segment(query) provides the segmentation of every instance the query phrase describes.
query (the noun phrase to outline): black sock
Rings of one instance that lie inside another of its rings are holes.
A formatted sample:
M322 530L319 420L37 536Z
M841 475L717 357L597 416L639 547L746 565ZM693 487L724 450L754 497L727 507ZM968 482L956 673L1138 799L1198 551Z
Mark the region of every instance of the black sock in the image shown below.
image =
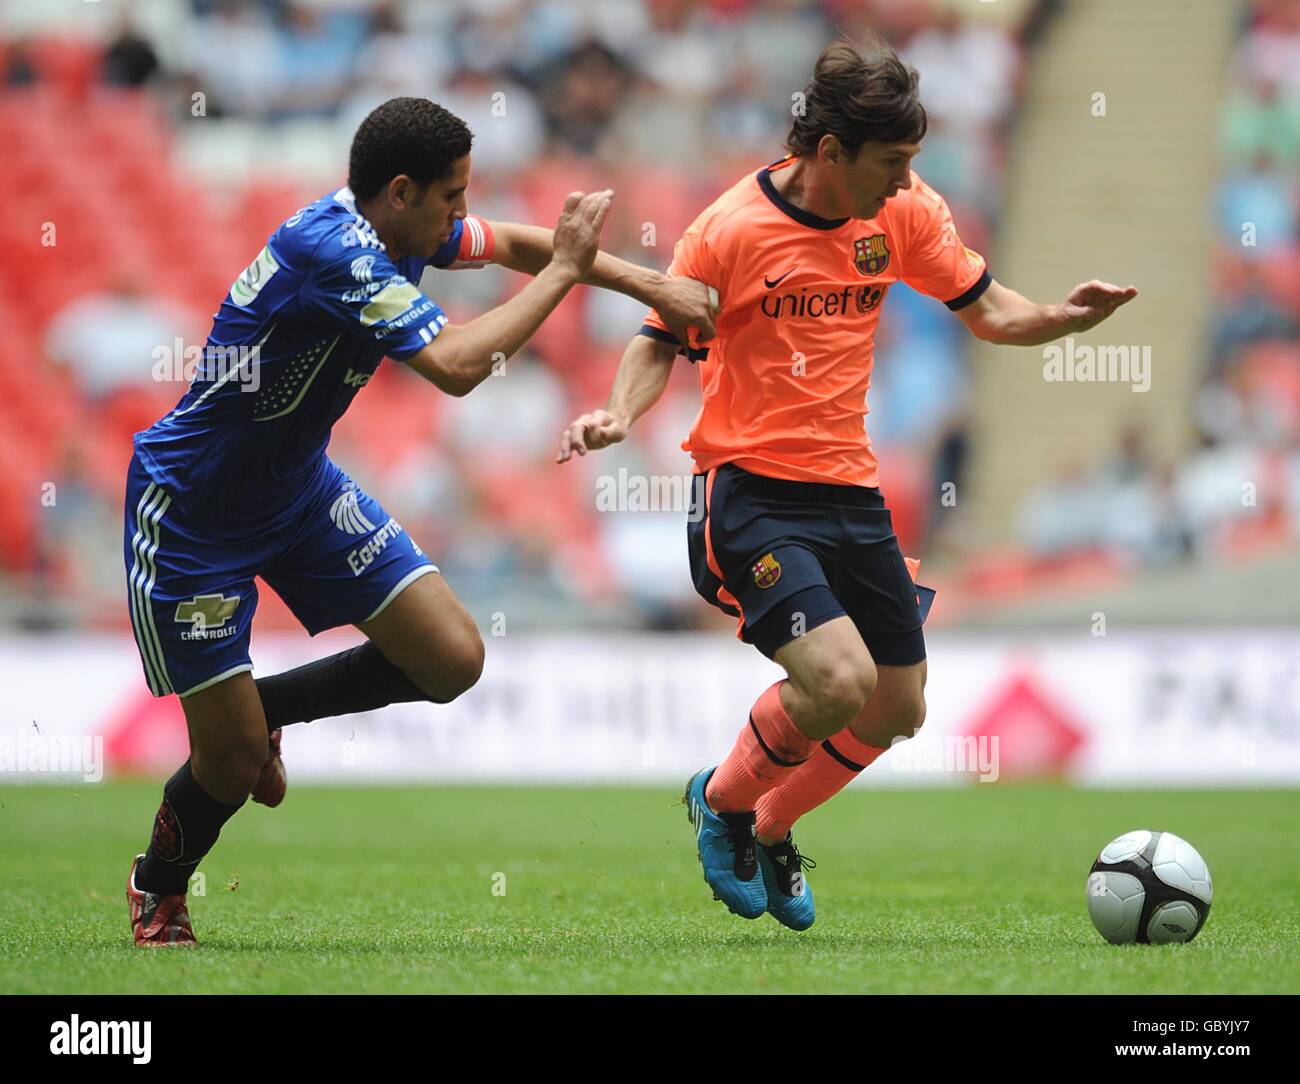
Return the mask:
M288 671L254 680L266 715L268 732L288 724L371 710L395 703L430 701L429 697L398 668L387 659L372 641Z
M196 781L191 770L191 761L187 761L165 784L163 800L156 816L150 844L145 856L136 869L135 882L137 888L166 895L185 893L191 875L216 842L222 827L244 804L230 805L211 797Z

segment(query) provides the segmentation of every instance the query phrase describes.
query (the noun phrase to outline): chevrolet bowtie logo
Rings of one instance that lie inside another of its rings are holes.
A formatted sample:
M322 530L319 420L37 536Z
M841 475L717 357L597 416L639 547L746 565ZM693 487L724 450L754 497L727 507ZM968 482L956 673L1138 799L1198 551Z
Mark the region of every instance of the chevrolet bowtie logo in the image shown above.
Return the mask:
M176 622L195 625L200 628L219 628L235 613L241 596L234 596L228 599L222 593L210 595L196 595L192 600L178 604L174 618Z

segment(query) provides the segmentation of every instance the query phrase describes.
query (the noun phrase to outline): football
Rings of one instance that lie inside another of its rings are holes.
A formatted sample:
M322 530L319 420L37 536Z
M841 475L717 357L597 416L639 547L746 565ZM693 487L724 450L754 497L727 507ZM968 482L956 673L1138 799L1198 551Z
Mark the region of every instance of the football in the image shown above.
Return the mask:
M1089 914L1098 932L1111 944L1157 944L1190 942L1201 930L1209 914L1213 892L1209 868L1198 852L1185 840L1169 832L1139 830L1124 834L1105 846L1093 864L1087 881L1086 900Z

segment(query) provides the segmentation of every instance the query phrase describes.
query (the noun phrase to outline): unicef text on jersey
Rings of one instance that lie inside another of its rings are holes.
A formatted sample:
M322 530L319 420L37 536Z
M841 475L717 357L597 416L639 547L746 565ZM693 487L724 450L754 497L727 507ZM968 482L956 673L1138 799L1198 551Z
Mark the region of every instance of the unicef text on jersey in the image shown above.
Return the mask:
M206 384L212 382L237 383L242 391L255 392L260 388L260 344L218 345L187 345L178 337L172 345L160 345L153 350L151 376L157 382L181 382Z

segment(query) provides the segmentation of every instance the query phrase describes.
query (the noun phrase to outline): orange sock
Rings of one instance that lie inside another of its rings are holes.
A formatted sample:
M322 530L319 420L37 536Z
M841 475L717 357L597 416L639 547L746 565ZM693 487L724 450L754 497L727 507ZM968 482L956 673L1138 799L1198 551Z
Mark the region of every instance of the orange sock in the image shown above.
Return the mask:
M783 841L798 818L830 799L887 749L864 745L846 728L823 743L802 766L761 797L756 808L756 833L761 839Z
M802 733L785 710L780 698L780 687L785 683L783 679L766 690L755 703L746 726L741 731L731 752L713 774L706 790L706 802L716 812L740 812L754 809L759 798L801 766L816 749L817 743Z

